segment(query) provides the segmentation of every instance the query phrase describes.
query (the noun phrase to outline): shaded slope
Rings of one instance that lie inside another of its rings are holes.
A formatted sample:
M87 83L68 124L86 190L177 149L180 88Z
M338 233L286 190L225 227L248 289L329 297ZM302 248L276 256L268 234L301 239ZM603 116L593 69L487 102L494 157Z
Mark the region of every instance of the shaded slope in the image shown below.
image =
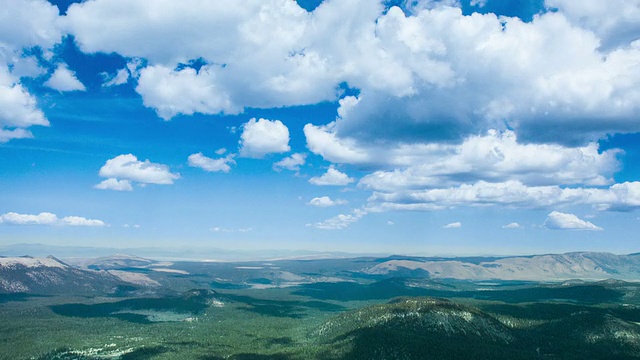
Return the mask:
M323 358L330 359L536 359L544 358L567 359L640 359L640 324L620 318L635 320L637 309L622 310L564 304L549 304L544 306L559 306L553 311L536 315L529 306L519 306L507 305L495 307L489 312L474 307L445 300L429 298L400 298L387 304L375 305L342 314L327 321L314 331L313 336L328 349Z
M343 314L326 322L315 331L314 336L334 346L336 358L349 359L427 359L431 358L444 359L477 358L509 359L526 358L525 354L516 348L516 339L512 334L510 329L490 315L472 307L451 302L446 300L427 298L402 298L387 304L375 305Z

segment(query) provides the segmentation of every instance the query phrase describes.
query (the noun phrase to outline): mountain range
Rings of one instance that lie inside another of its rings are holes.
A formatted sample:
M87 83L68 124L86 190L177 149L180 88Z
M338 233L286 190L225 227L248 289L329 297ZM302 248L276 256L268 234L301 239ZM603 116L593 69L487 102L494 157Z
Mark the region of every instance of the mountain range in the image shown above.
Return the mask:
M596 281L609 279L640 281L640 254L619 255L591 252L571 252L573 253L524 256L500 257L445 258L400 256L322 259L258 261L248 262L159 261L130 255L114 255L95 258L70 258L63 261L52 256L44 257L0 257L0 292L9 293L21 292L46 294L55 293L112 293L118 289L136 287L140 288L179 287L183 290L193 286L200 286L210 279L220 286L238 286L259 288L296 286L321 282L333 283L358 281L362 279L408 278L438 280L560 282L570 280Z
M491 258L391 258L362 271L370 275L403 276L468 280L517 280L540 281L559 281L575 279L592 280L601 280L610 278L624 280L640 280L640 254L616 255L610 253L588 252L571 252L573 253Z

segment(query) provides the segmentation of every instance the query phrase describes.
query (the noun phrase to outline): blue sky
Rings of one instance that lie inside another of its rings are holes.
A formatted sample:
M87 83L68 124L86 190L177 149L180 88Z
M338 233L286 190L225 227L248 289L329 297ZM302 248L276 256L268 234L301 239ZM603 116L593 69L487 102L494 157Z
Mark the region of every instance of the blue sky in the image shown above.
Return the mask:
M430 254L516 254L591 250L627 253L639 250L640 208L640 1L505 0L437 1L328 1L252 0L234 3L198 0L172 1L91 0L80 4L68 1L11 0L0 19L0 245L31 243L109 247L212 247L250 250L271 249Z

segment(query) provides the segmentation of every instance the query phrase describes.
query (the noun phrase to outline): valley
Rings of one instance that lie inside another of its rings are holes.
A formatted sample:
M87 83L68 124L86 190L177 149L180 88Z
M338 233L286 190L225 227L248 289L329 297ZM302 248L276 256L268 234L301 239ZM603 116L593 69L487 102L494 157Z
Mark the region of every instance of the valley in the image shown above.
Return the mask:
M462 267L497 262L523 262L520 258L510 259L370 257L305 260L275 260L248 262L159 261L127 255L120 255L97 258L59 258L0 257L0 358L13 359L406 359L436 358L441 359L478 358L507 359L611 359L638 359L640 355L640 283L630 281L635 267L636 255L622 257L588 253L544 256L545 266L566 275L569 268L575 269L577 276L541 282L528 279L461 279L454 277L433 277L426 271L397 267L398 261L423 264L444 262ZM586 268L608 277L581 280ZM527 257L528 274L540 271L532 265L536 257ZM549 264L550 258L559 261L557 265ZM390 271L380 272L381 264Z

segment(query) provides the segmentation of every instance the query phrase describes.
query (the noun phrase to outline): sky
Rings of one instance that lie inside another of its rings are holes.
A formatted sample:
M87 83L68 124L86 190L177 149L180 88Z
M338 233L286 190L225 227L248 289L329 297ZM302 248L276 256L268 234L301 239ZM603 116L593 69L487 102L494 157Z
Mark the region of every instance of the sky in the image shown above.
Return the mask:
M640 53L640 0L406 0L248 0L235 2L212 0L95 0L83 1L8 0L0 14L0 245L23 243L123 248L137 247L216 248L258 251L268 249L447 255L553 253L584 250L623 253L640 252Z

